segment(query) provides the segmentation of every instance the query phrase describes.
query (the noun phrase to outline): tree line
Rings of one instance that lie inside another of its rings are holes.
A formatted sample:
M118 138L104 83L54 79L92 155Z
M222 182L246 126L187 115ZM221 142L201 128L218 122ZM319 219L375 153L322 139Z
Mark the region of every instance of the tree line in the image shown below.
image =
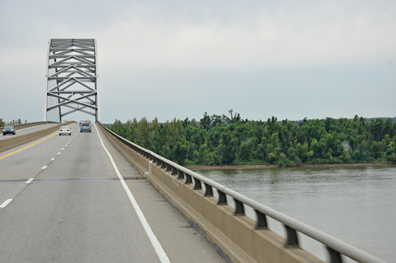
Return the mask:
M8 121L9 122L2 120L4 119L0 118L0 127L4 127L6 125L15 125L22 124L22 120L21 119ZM24 123L25 124L27 124L28 123L26 119Z
M281 167L298 166L302 164L326 164L396 162L396 124L390 118L386 120L379 118L368 121L364 118L356 115L353 119L342 118L338 119L329 118L309 120L305 119L299 122L284 120L278 121L276 117L268 118L267 122L244 119L237 113L230 110L230 116L222 115L215 115L209 116L206 112L199 121L186 119L184 120L174 119L165 123L159 123L156 117L152 122L143 117L139 122L135 119L129 120L124 124L117 120L109 127L117 134L137 144L181 165L218 165L241 164L276 164Z

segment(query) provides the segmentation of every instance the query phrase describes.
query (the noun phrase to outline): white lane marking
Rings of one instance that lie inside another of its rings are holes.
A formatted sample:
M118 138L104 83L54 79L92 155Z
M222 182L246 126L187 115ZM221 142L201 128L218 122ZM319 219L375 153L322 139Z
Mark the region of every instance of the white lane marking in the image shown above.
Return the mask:
M170 261L158 240L153 232L146 219L138 204L137 203L130 190L127 186L113 159L111 155L105 147L100 135L98 131L97 133L98 135L102 145L106 152L120 181L130 200L142 224L155 250L161 262L168 262L170 263ZM95 123L95 127L96 129L96 125Z
M52 161L56 158L52 158L51 161Z
M60 153L62 152L58 152L58 155L62 154Z
M14 199L8 199L0 205L0 208L4 208Z
M61 149L64 150L64 148Z
M35 178L30 178L27 182L26 180L26 184L30 184L34 179Z
M48 166L44 166L43 168L42 166L42 169L46 169L47 167Z

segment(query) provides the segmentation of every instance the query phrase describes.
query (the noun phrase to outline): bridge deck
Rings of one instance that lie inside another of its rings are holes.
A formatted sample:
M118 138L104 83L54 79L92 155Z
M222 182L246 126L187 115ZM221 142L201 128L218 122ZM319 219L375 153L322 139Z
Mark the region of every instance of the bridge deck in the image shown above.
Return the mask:
M217 253L159 193L144 179L138 179L142 176L113 146L94 126L91 133L80 133L74 124L71 136L54 136L20 152L0 159L0 204L9 199L13 200L0 210L0 253L6 262L47 262L51 261L66 262L159 262L159 259L125 191L122 186L106 153L100 142L97 132L101 134L104 144L112 156L128 187L130 189L158 240L171 262L223 262ZM1 157L27 146L22 146L0 153ZM27 183L29 178L34 178L33 182Z

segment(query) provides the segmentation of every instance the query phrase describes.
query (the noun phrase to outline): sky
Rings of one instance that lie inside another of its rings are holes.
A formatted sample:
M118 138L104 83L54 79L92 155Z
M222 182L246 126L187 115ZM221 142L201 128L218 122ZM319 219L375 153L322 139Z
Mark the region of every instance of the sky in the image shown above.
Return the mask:
M262 120L275 116L280 120L322 119L327 117L338 118L352 118L356 115L366 117L396 117L396 1L340 0L313 1L309 0L250 1L230 0L209 1L171 0L117 1L60 1L48 0L26 1L0 0L0 116L3 120L22 119L31 122L44 120L45 105L47 49L49 38L93 38L97 40L98 58L100 121L111 124L117 119L123 122L135 118L153 120L156 116L161 123L174 119L200 119L206 111L210 115L228 115L230 109L240 114L243 119ZM89 115L79 113L64 117L69 120L92 119Z

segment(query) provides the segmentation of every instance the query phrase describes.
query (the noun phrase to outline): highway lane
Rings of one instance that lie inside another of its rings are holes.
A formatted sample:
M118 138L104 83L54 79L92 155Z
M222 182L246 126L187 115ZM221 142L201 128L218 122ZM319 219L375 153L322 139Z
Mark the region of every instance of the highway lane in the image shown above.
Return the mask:
M34 126L33 127L25 128L21 129L17 128L15 137L16 136L26 134L33 132L34 132L48 128L58 125L57 123L53 124L46 124ZM0 137L0 141L3 140L8 139L13 137L15 136L11 134L7 134L5 135L1 134Z
M26 186L25 182L30 178L34 177L41 172L42 168L49 165L59 152L65 147L72 136L58 136L58 131L51 134L33 141L29 143L0 153L0 180L3 180L3 183L0 183L0 204L2 200L8 196L15 196L8 193L17 193ZM34 144L40 141L43 141L38 144L14 154L13 153L26 147ZM78 125L77 124L70 126L74 128ZM6 155L12 154L11 157ZM76 135L77 131L73 134Z
M12 199L4 208L0 208L0 255L8 262L48 262L52 261L79 262L159 262L159 259L119 180L109 159L101 144L95 126L91 133L79 133L74 124L71 136L61 136L55 135L34 146L0 160L0 205L7 200ZM156 236L163 247L171 262L221 262L222 260L212 248L188 224L151 186L146 180L135 179L141 176L117 150L106 140L102 133L102 138L120 171L141 207ZM0 158L16 149L0 153ZM28 178L35 178L30 183Z

